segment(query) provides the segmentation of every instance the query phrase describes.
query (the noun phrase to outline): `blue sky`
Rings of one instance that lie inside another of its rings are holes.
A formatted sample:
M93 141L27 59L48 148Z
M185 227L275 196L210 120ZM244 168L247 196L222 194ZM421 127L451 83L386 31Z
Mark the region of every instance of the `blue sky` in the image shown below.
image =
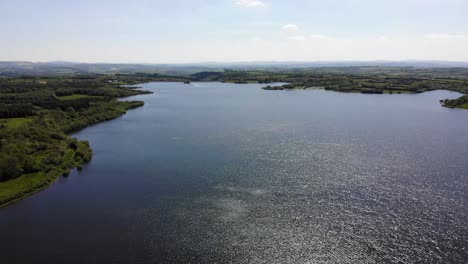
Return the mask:
M303 61L372 60L437 60L468 61L468 0L281 0L125 0L75 0L71 1L33 0L0 1L0 60L50 61L55 60L90 62L173 63L219 61Z

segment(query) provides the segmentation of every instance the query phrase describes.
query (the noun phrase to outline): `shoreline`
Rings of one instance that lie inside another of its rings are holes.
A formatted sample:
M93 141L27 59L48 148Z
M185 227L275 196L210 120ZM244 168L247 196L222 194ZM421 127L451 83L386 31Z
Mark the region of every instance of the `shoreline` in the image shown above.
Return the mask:
M7 195L0 200L0 210L8 206L15 204L33 196L33 195L46 189L56 182L61 176L67 176L75 169L79 170L88 163L92 158L92 149L87 141L78 141L82 148L86 148L85 151L89 151L89 158L69 160L57 165L52 169L48 171L43 171L35 173L24 174L17 178L9 180L4 182L0 182L0 186L2 185L7 189L12 186L20 185L21 187ZM65 128L64 131L68 140L76 139L71 134L95 125L116 119L126 114L130 110L144 106L144 101L123 101L124 105L123 111L120 111L110 116L96 122L92 122L70 129ZM34 179L28 179L28 177L34 177ZM76 155L75 151L72 156ZM41 176L41 180L37 178Z
M468 110L468 95L458 91L445 89L433 89L416 92L411 91L407 90L398 90L394 91L390 90L382 90L377 92L373 91L357 90L342 90L324 87L320 86L304 87L299 87L287 88L283 86L267 86L260 88L266 91L283 91L306 90L318 90L331 91L339 93L364 94L388 95L413 94L422 94L428 92L438 91L439 90L444 91L457 92L461 94L460 98L448 99L442 99L439 101L441 106L446 108L455 109L464 109Z

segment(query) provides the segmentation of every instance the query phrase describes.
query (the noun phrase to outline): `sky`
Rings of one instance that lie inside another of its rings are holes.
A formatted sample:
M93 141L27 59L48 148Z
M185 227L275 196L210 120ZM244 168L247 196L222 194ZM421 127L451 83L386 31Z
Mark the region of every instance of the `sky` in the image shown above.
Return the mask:
M0 0L0 61L64 61L87 62L139 63L245 62L252 61L314 61L425 60L468 61L468 0L131 0Z

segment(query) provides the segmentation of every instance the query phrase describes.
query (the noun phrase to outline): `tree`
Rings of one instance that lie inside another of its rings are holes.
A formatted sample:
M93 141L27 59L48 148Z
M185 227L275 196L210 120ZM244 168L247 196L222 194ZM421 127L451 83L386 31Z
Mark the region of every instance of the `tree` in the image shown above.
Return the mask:
M19 161L17 157L13 156L3 156L5 157L0 157L0 182L19 177L23 172L23 170Z

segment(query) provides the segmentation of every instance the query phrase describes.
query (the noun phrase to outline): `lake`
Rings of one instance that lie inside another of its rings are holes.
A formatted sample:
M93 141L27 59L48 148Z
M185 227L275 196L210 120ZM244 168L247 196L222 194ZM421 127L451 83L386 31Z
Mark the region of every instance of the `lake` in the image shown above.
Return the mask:
M466 186L468 182L468 110L441 108L439 99L460 97L457 92L435 91L421 94L381 95L349 94L320 90L263 91L260 84L193 83L188 85L176 83L151 83L139 85L156 93L132 98L146 101L144 107L130 111L120 118L85 129L75 134L77 138L90 141L95 157L81 172L75 171L45 190L24 201L0 210L1 263L464 263L468 258L468 199Z

